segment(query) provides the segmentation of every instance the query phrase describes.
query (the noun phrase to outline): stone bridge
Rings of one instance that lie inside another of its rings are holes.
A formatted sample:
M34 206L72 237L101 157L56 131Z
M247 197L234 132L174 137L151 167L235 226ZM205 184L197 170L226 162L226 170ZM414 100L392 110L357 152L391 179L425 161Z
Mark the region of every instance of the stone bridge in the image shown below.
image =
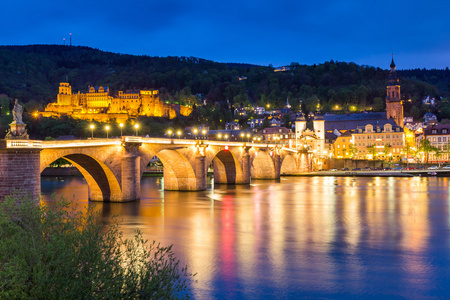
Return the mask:
M271 144L221 141L174 139L147 138L128 136L119 139L101 139L58 141L2 140L0 144L0 199L10 193L11 189L26 188L34 195L40 195L40 173L53 162L61 157L69 161L84 175L89 187L89 201L107 201L118 202L140 200L140 181L145 168L153 157L157 156L164 165L164 190L195 191L206 190L207 170L211 165L214 171L214 182L225 184L249 184L251 179L278 179L281 175L310 171L309 154Z

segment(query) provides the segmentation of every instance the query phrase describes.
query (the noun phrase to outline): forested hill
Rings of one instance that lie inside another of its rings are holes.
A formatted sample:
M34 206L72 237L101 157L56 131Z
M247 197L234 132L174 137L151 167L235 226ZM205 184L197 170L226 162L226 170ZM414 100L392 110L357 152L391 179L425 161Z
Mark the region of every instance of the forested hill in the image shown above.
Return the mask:
M74 92L86 92L88 85L108 85L113 94L120 90L139 89L159 89L162 100L184 104L188 102L200 104L200 100L206 99L209 105L225 104L227 100L236 106L253 104L264 105L271 103L271 107L283 107L288 98L291 105L297 108L302 105L303 110L314 110L320 102L322 111L328 111L338 108L342 110L350 109L359 110L369 109L383 110L387 79L389 70L341 62L332 62L310 66L292 63L289 71L277 72L271 67L235 63L231 64L215 62L193 57L157 57L126 55L107 52L87 47L54 45L30 45L28 46L0 46L0 93L20 100L33 106L43 106L49 102L56 100L59 82L68 81L72 86ZM449 95L450 71L446 70L408 70L398 71L403 95L408 104L405 108L406 115L412 110L423 112L426 108L422 107L421 100L424 96L430 95L434 97ZM386 68L390 67L390 57L386 58Z

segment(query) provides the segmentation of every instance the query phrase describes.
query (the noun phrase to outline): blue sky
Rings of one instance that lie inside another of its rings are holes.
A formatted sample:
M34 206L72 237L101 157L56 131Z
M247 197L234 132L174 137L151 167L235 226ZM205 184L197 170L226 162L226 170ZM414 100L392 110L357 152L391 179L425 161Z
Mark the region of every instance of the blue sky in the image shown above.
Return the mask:
M91 1L85 0L63 1L52 1L11 0L3 3L0 12L0 45L59 44L72 33L73 44L94 47L102 50L121 53L156 56L193 56L221 62L233 62L280 66L295 62L308 65L333 60L351 62L388 69L392 50L398 69L420 68L441 68L450 67L450 1L384 0L340 0L292 1L282 0L238 1L234 0L220 1L188 0L184 1L168 0L129 1L105 0Z

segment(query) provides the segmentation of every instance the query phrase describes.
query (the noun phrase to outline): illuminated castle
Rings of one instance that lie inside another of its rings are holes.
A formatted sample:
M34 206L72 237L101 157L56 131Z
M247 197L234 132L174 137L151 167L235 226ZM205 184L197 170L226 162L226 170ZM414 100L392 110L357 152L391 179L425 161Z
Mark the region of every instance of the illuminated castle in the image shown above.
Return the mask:
M131 117L144 116L163 117L174 118L178 115L188 116L192 112L192 107L174 104L167 104L160 100L158 90L119 91L116 97L110 96L110 92L109 87L92 87L90 86L87 93L72 93L72 89L69 83L64 82L60 84L56 103L49 103L42 114L44 116L56 116L67 115L77 119L107 121L114 118L120 121L124 121Z

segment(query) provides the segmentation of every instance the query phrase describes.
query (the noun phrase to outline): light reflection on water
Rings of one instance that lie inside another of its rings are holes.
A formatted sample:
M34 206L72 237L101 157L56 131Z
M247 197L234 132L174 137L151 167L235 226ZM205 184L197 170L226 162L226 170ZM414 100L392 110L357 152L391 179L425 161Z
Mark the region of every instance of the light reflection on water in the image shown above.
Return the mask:
M330 298L371 297L443 298L450 295L450 253L449 232L450 228L448 178L412 178L290 177L275 181L252 181L251 186L236 186L216 185L214 189L201 192L184 192L162 191L162 179L146 177L141 181L141 201L130 203L95 203L87 201L87 187L83 178L67 177L62 180L42 178L43 202L49 202L50 193L63 194L71 199L74 194L81 206L94 205L105 215L112 214L119 215L125 235L131 235L134 229L140 228L149 240L156 240L165 245L173 244L176 256L196 274L198 282L194 284L194 297L200 299L321 297Z

